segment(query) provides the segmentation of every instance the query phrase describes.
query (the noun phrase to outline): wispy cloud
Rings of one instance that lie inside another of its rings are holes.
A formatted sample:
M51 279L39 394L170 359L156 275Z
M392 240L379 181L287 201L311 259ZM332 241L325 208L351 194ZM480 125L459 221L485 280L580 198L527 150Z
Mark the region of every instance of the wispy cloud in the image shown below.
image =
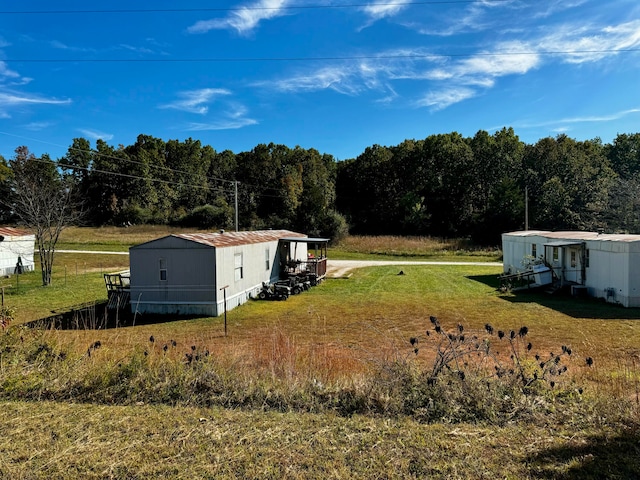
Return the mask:
M428 107L435 111L440 110L454 104L473 97L476 95L476 91L472 89L458 86L435 91L429 93L422 99L417 102L417 106L422 107Z
M360 8L360 10L369 18L362 28L368 27L377 21L387 17L394 17L407 7L407 3L403 2L391 3L384 0L378 0Z
M32 131L40 131L50 127L53 125L51 122L32 122L23 126L24 129Z
M113 139L114 135L98 131L82 128L76 129L86 137L90 139L95 140L101 139L102 140L109 141Z
M206 104L213 102L217 97L229 95L232 93L226 89L208 88L189 91L181 92L177 93L180 98L168 104L161 105L157 108L166 109L173 109L203 115L207 113L209 108Z
M95 52L96 50L92 48L73 46L68 45L60 41L56 40L49 41L50 46L55 49L68 51L73 52Z
M423 24L415 22L408 22L403 24L425 35L442 36L446 37L468 32L474 32L491 29L496 21L495 9L498 8L504 11L511 9L519 9L523 8L521 3L517 0L506 0L496 1L483 0L471 3L462 11L458 14L452 14L448 11L436 22L427 26Z
M0 61L0 81L7 78L13 79L20 78L20 74L10 69L4 61Z
M480 95L485 89L493 87L499 78L510 75L523 75L547 63L560 61L575 64L600 61L618 55L619 51L639 48L640 44L640 20L607 27L567 25L558 27L555 31L527 42L504 42L468 58L456 59L441 68L436 68L427 72L428 78L437 83L447 82L447 86L435 87L419 104L437 110L451 106L457 97L460 101L473 97L473 91ZM464 95L460 95L461 87L467 87ZM471 86L477 87L471 92L467 88Z
M244 127L258 124L258 121L247 116L248 111L245 106L237 104L231 104L228 110L226 111L217 112L217 116L216 120L209 122L194 122L187 125L186 130L191 131L225 130L242 128Z
M70 104L72 100L68 99L61 100L61 99L41 97L42 96L35 96L16 92L14 93L8 92L0 92L0 108L23 105L35 105L39 104L54 105Z
M608 57L617 55L619 50L637 49L640 45L640 19L613 26L598 27L590 26L566 25L554 32L540 39L539 46L540 51L559 52L558 56L568 63L581 63L598 61Z
M243 35L248 33L255 29L262 20L267 20L284 15L284 8L289 2L289 0L260 0L256 2L237 9L230 13L226 18L220 19L214 19L199 21L187 28L187 32L197 34L205 33L217 29L227 29L236 30L239 34Z
M547 127L562 124L570 124L593 123L610 122L618 120L634 114L640 114L640 108L631 108L607 114L575 117L567 117L553 120L549 120L542 122L536 122L518 123L514 125L520 128L530 128Z
M585 0L554 0L545 4L541 2L535 3L536 11L533 15L534 18L546 18L558 12L578 7L588 2Z

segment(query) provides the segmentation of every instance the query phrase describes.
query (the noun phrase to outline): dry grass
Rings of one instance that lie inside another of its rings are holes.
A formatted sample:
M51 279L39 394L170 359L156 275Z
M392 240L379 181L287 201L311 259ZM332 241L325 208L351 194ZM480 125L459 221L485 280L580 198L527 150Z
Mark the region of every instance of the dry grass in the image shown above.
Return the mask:
M127 228L107 226L98 228L90 227L71 227L64 230L60 237L60 241L64 243L92 244L113 245L125 245L129 246L144 242L154 238L174 233L181 233L194 230L162 225L135 225Z
M251 478L296 479L390 478L505 479L545 478L637 478L639 465L637 456L638 435L632 431L620 432L606 426L578 431L568 426L555 428L513 425L498 427L474 425L419 424L406 418L390 420L358 416L344 418L333 415L239 411L224 409L183 408L145 405L122 407L40 402L35 409L32 403L6 402L0 407L0 478L22 479L69 478L102 479L212 478L221 479Z
M378 258L407 258L437 260L437 259L452 260L487 261L497 261L502 257L499 248L479 248L475 246L467 239L446 239L435 237L410 237L388 236L348 236L330 251L335 258L356 259L374 256Z

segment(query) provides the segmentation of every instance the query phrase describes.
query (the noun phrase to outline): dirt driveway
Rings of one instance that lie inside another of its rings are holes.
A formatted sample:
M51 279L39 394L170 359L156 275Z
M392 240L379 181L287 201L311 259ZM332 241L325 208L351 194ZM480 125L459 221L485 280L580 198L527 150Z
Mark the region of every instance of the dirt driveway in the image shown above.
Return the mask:
M501 262L473 262L419 261L387 261L365 260L335 260L329 259L327 266L327 277L332 278L340 278L346 276L353 270L359 268L372 266L405 265L465 265L498 266L502 266Z

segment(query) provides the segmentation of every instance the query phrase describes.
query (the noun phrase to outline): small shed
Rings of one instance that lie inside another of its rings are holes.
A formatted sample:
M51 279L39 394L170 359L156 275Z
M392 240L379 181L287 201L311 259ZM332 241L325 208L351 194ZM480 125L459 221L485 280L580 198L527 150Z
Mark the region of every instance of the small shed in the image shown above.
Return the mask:
M16 273L21 273L34 270L34 255L35 235L21 229L10 227L0 227L0 275L10 275Z
M285 230L266 230L262 231L176 234L150 241L130 248L130 299L132 312L144 313L217 316L224 312L226 294L226 308L231 309L258 295L264 282L275 282L286 274L287 265L298 266L310 261L308 245L323 240L325 247L323 259L315 259L316 269L318 263L323 264L326 272L326 239L309 239L303 234Z
M503 252L503 269L505 273L512 274L531 271L533 264L544 264L552 271L555 282L561 286L572 286L576 292L586 291L587 295L629 307L640 307L640 235L630 234L606 234L576 231L555 232L530 230L506 233L502 235Z

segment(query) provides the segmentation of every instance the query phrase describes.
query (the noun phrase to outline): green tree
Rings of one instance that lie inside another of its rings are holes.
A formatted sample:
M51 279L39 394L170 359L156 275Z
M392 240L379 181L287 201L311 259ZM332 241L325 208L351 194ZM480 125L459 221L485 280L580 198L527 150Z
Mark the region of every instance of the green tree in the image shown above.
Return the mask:
M35 233L36 247L39 253L43 286L50 285L52 278L52 272L55 254L55 248L62 230L76 221L80 214L74 195L73 184L61 175L56 164L46 154L39 158L30 153L27 147L17 147L15 156L9 163L12 173L10 180L10 199L13 210L22 223Z
M611 164L612 169L621 177L625 179L631 178L640 172L640 132L633 134L618 134L611 145L607 147L607 156Z
M4 201L0 200L0 223L5 223L9 221L12 216L12 210L10 202L8 200L10 196L10 182L11 170L7 162L4 157L0 156L0 199L4 199Z

